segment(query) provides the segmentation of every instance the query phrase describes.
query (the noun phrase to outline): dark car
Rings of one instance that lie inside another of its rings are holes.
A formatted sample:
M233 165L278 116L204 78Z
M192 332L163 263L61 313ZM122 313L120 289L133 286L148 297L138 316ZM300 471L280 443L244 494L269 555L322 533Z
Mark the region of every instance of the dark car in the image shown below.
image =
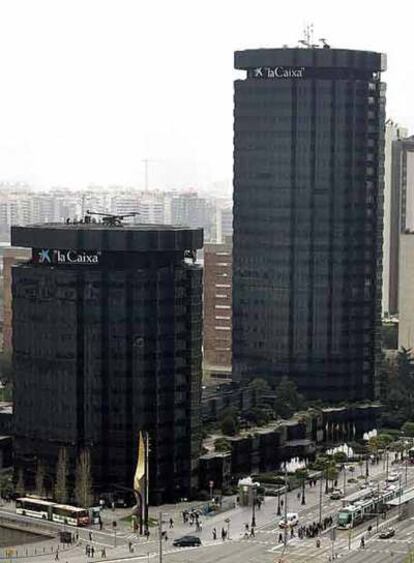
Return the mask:
M192 536L188 535L189 536L184 536L173 541L173 546L180 547L200 546L201 542L200 538L196 536Z
M384 530L379 534L379 538L384 539L388 539L394 536L395 534L395 530L392 528L388 528Z

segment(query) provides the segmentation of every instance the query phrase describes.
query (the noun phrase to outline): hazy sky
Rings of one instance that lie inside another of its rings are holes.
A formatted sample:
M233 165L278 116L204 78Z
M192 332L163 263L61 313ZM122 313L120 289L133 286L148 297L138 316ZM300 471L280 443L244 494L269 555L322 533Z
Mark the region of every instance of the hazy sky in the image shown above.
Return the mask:
M341 2L322 0L291 1L265 0L134 0L0 0L0 181L26 181L41 186L125 183L144 186L143 158L150 158L150 187L202 187L214 181L232 181L232 111L233 51L238 49L295 45L306 23L314 22L315 38L326 37L333 47L376 50L388 53L388 70L383 76L388 85L387 114L414 131L413 8L410 1L352 0Z

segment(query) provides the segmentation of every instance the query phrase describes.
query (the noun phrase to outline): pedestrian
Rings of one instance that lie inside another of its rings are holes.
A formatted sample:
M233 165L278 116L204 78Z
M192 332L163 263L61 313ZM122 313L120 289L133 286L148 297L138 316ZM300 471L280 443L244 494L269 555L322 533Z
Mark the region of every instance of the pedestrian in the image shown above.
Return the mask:
M132 553L132 543L130 540L128 543L129 551L129 553Z
M299 501L301 494L299 491L297 494L297 498Z
M282 498L281 500L281 505L282 509L284 505L284 501Z
M88 543L85 548L85 553L88 558L90 554L90 547Z
M92 531L89 531L89 541L93 542L92 541Z
M365 547L365 541L364 536L362 536L360 542L360 546L363 550Z
M55 561L59 561L59 549L57 549L56 552L55 557Z
M99 516L99 530L102 531L103 527L103 522L101 516Z
M224 541L226 537L226 532L224 528L223 527L221 533L222 541Z
M251 527L251 531L250 533L251 537L255 537L255 530L253 526Z
M115 511L115 503L113 500L111 506L112 511Z
M145 530L145 535L148 542L150 535L150 533L148 526Z
M283 538L282 533L279 533L279 535L278 542L281 543L283 542Z
M213 528L212 533L213 536L213 540L216 540L217 538L217 532L216 528Z
M94 557L95 549L93 545L91 547L90 553L92 558Z
M247 522L245 525L245 530L248 531L249 531L249 525Z
M172 518L170 518L169 523L169 527L170 529L174 527L174 522Z

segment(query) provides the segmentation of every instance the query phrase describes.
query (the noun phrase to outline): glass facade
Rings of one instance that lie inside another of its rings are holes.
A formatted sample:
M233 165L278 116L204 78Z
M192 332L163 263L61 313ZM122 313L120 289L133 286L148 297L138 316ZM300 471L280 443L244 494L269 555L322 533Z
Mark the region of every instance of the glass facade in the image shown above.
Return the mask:
M32 260L13 269L13 309L15 385L15 453L17 466L34 475L36 457L44 462L49 475L54 475L59 447L66 446L70 453L73 472L76 456L83 447L91 450L94 485L98 491L110 492L118 485L131 488L136 465L139 430L148 431L150 439L150 500L154 503L167 502L190 496L197 487L197 470L201 444L200 411L201 390L202 268L183 257L185 249L165 241L165 232L161 232L157 245L144 241L151 229L150 224L136 242L136 251L128 241L128 232L134 232L134 227L120 229L120 249L100 247L109 236L108 231L99 238L91 225L90 236L83 236L81 244L99 251L99 264L41 263L35 260L40 251L34 248ZM43 249L52 245L62 248L68 242L63 228L61 233L40 245ZM195 230L193 243L195 248L202 245L202 230ZM48 255L68 256L67 252L53 250ZM85 253L71 250L70 257ZM32 244L30 233L26 237L26 244Z
M380 80L380 71L384 69L384 57L376 53L327 49L269 49L235 53L235 67L247 71L247 78L234 83L234 264L233 301L233 375L236 380L247 381L254 377L267 377L274 385L284 375L291 377L307 397L335 400L372 398L379 340L382 227L383 155L385 87Z

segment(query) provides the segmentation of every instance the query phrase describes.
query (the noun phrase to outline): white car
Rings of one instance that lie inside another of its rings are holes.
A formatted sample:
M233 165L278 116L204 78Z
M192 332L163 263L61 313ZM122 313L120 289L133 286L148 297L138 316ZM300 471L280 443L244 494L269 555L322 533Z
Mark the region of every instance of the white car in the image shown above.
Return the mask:
M286 519L287 523L287 527L293 527L297 525L299 521L298 513L287 513L287 517ZM285 527L285 520L284 518L280 520L279 525L280 529Z
M344 497L344 494L342 490L340 489L334 489L330 495L330 497L328 497L332 500L338 500Z
M396 472L392 472L388 475L387 482L395 482L399 480L400 478L400 474Z

